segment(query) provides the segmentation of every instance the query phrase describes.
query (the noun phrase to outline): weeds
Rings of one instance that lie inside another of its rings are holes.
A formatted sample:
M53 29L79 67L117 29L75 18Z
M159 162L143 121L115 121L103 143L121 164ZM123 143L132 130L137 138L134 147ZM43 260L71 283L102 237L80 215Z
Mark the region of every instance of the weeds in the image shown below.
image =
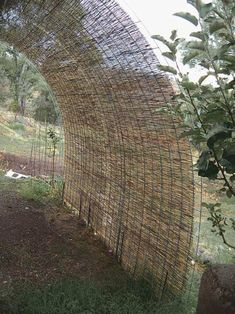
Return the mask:
M116 286L110 289L105 286L101 286L95 282L91 281L77 280L69 279L39 287L31 287L21 291L8 306L8 314L21 314L19 313L29 314L35 313L40 314L77 314L81 313L108 314L149 314L186 313L193 313L181 302L177 300L169 304L161 305L157 301L148 290L145 289L142 282L136 282L130 281L124 286Z
M34 179L25 180L23 184L20 186L19 191L20 195L24 198L28 200L32 200L38 202L47 204L52 202L53 203L58 204L58 205L62 203L63 185L63 183L62 179L60 179L54 180L54 186L52 187L49 182L47 182L41 179L37 179L33 178Z

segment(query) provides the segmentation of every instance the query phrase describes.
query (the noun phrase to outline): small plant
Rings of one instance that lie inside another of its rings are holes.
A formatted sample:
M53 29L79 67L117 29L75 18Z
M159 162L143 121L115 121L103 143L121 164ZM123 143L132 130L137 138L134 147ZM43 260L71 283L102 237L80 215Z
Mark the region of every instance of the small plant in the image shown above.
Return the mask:
M224 244L231 248L235 249L235 246L227 242L225 235L226 227L230 227L231 229L235 230L235 220L232 218L229 219L226 217L224 215L221 208L221 203L204 203L203 201L202 206L208 209L209 211L210 217L206 218L212 223L212 227L211 232L215 233L215 235L221 236L223 240Z
M60 143L60 138L55 131L51 128L50 127L47 133L47 134L49 141L49 149L51 153L52 163L52 172L51 181L51 185L54 189L55 185L55 161L56 153L58 146L59 141Z
M44 204L53 203L59 205L62 203L63 189L63 180L59 179L58 179L54 181L54 185L52 188L52 185L41 179L37 179L33 179L27 180L23 182L22 183L19 188L19 191L22 197L29 200L33 200L37 202L44 203Z
M15 100L11 102L9 106L9 110L13 112L14 114L14 118L15 122L17 120L17 116L19 112L19 106L17 101Z
M31 180L26 180L20 187L19 191L22 197L29 200L34 200L34 201L43 203L43 202L47 201L50 196L51 189L50 185L45 182L45 181L38 179L29 179Z

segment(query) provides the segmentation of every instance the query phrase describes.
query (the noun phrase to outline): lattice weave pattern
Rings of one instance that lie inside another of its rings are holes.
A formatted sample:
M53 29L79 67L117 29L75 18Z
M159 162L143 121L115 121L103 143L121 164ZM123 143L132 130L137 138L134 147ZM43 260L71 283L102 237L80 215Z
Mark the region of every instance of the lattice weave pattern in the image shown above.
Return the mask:
M157 70L157 58L134 23L114 0L23 0L13 1L1 1L0 40L13 45L27 56L37 67L49 83L59 103L64 123L65 143L65 200L72 206L78 210L80 214L115 254L125 269L136 275L141 275L153 283L159 296L170 291L174 294L184 288L192 231L193 201L193 180L189 144L184 140L179 140L179 131L175 118L155 110L166 104L173 94L172 86L164 74Z

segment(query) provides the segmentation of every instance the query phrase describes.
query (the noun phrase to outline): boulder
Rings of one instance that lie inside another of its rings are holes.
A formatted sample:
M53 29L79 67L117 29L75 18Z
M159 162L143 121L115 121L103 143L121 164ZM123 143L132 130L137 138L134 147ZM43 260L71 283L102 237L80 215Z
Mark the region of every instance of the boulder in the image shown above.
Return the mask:
M202 277L199 292L198 302L197 309L197 314L235 314L235 264L217 264L209 267L204 273Z

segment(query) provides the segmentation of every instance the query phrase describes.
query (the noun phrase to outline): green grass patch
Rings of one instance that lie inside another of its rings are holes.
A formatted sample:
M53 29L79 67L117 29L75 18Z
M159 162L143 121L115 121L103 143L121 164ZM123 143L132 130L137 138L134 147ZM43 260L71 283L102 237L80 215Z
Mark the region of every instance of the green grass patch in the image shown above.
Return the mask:
M123 287L115 283L111 286L100 285L93 281L68 279L51 284L48 284L41 287L29 287L22 290L7 301L5 300L5 307L9 314L31 314L35 313L40 314L76 314L80 313L109 314L157 314L178 313L185 314L193 313L187 306L178 300L167 304L161 305L153 295L152 291L146 283L129 281Z
M49 197L50 199L51 187L51 186L45 182L41 180L33 179L29 179L24 181L19 190L20 195L25 199L29 200L33 200L37 202L45 202Z
M10 129L17 131L25 132L26 130L26 129L25 125L21 122L15 121L17 122L10 122L8 125Z
M2 192L10 190L8 189L15 190L17 193L17 190L20 186L22 182L23 181L14 180L9 178L5 176L6 172L0 169L0 191Z
M35 201L36 202L45 204L52 203L56 205L61 205L62 201L63 188L64 186L63 179L59 177L56 178L55 183L53 188L50 183L41 179L33 178L16 180L11 178L5 177L5 171L0 170L0 187L1 191L12 189L14 189L23 199Z
M19 192L21 196L25 199L30 200L41 203L52 203L52 202L59 205L60 204L62 200L63 184L63 180L59 178L56 180L54 186L52 187L50 183L45 181L41 179L37 179L33 178L32 179L28 179L23 181L19 188Z
M235 250L229 247L224 244L221 236L215 234L212 230L212 222L207 219L210 215L209 210L204 207L202 209L202 213L200 229L199 249L199 253L198 260L202 263L210 264L225 263L235 263ZM235 232L231 227L230 218L235 218L234 211L235 201L235 197L229 198L225 196L221 196L217 193L216 195L216 187L212 185L210 193L204 197L203 201L209 203L214 203L218 202L222 204L221 206L223 215L227 216L229 225L224 227L226 240L233 245L235 245ZM197 234L197 230L199 227L199 211L196 211L195 224L195 234ZM195 239L195 245L197 240Z
M29 138L23 137L20 135L16 136L10 135L3 134L5 135L0 134L1 151L12 154L20 156L30 156L32 148L33 140L33 138Z
M48 139L47 132L50 125L46 126L43 124L40 125L40 132L39 129L39 124L32 119L30 120L26 118L20 118L15 121L14 119L14 115L8 112L8 119L3 122L0 121L0 150L4 152L20 156L26 156L30 157L32 149L33 144L37 144L38 148L40 146L41 153L45 150L45 146L48 150ZM57 150L56 155L63 156L63 147L64 139L60 134L59 136L60 141L59 141ZM4 116L5 112L0 111L0 118ZM60 133L60 129L56 127L56 132Z

